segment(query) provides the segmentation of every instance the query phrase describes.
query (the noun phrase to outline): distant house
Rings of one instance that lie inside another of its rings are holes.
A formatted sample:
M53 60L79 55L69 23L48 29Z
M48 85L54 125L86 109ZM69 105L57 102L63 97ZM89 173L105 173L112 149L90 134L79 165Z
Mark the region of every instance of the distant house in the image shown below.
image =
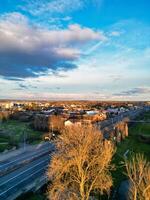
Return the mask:
M65 127L72 126L73 124L70 120L66 120L64 123Z
M45 110L41 112L43 114L50 115L55 113L55 109L50 109L52 110Z
M110 113L118 114L119 110L118 108L109 108L108 107L107 112Z
M99 113L99 111L91 110L87 111L86 110L86 114L92 116L90 115L95 115Z
M94 114L96 113L92 114L88 115L89 114L83 115L83 119L88 120L92 121L90 122L92 123L105 120L107 117L106 113L100 112L102 113L100 113L96 114L98 113Z
M65 127L74 126L81 126L81 122L76 120L68 119L70 120L66 120L64 123Z

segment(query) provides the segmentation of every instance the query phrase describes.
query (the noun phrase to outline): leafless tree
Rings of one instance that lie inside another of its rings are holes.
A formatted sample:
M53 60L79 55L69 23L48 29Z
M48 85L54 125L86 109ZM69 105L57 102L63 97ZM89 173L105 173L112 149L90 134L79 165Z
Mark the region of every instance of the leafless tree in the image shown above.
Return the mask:
M63 116L57 115L52 115L48 120L48 128L49 130L53 129L55 131L61 131L62 130L64 125L64 121L62 117Z
M34 124L33 122L34 127L36 130L40 130L44 131L48 129L48 117L44 115L36 115L34 118Z
M109 193L110 189L112 185L112 178L110 172L110 170L112 167L110 163L114 152L114 148L112 144L108 141L104 140L101 133L97 130L91 126L87 127L76 126L69 128L65 128L62 134L58 138L56 142L56 146L57 150L53 156L50 164L48 170L48 175L49 179L52 183L48 188L48 193L49 199L58 200L88 200L90 196L94 196L96 192L97 193L103 194L104 192Z
M150 162L147 161L142 154L135 154L132 158L125 161L126 171L127 169L127 174L129 178L131 184L129 192L129 199L132 200L150 200Z

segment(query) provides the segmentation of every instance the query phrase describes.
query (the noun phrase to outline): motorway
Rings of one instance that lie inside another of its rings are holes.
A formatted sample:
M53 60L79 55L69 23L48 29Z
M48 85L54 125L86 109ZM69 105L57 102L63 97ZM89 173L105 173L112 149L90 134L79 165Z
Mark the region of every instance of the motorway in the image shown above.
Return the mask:
M52 144L48 143L45 143L40 146L37 146L36 148L31 151L26 150L26 151L22 153L17 156L14 156L10 158L12 159L7 159L3 161L0 162L0 176L3 175L9 171L14 170L14 168L18 168L25 164L26 163L31 162L31 161L36 159L48 153L49 153L49 151L54 149L54 146Z
M0 200L13 200L18 196L23 193L31 189L32 189L38 185L41 177L44 177L45 182L43 183L46 183L46 177L45 175L48 164L50 161L51 154L54 150L54 145L48 142L44 143L40 146L38 146L34 149L29 151L26 150L25 152L18 155L2 161L0 163ZM111 118L102 122L97 125L102 129L110 125L114 125L120 121L121 121L127 117L131 119L138 115L142 112L142 109L136 109L138 110L130 111L126 112L113 118ZM30 189L29 185L31 185Z
M0 175L0 200L10 200L14 199L22 193L25 192L26 187L30 184L38 184L38 179L39 181L41 177L45 177L46 180L45 172L50 161L50 153L55 150L54 149L54 145L53 145L49 143L45 143L39 148L35 148L34 151L30 152L26 152L15 157L2 163L0 163L0 171L2 175ZM2 174L2 172L3 171L6 173ZM17 168L14 166L18 166Z

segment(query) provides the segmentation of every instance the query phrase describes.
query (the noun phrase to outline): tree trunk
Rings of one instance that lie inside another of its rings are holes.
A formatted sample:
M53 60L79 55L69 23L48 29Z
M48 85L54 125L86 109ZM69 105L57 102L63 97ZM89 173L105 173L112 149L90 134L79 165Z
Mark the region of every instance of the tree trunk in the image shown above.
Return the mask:
M83 180L80 184L80 190L81 200L86 200L86 199L84 191L84 187Z
M134 191L134 195L133 193L134 197L133 195L133 200L137 200L137 190L135 186Z

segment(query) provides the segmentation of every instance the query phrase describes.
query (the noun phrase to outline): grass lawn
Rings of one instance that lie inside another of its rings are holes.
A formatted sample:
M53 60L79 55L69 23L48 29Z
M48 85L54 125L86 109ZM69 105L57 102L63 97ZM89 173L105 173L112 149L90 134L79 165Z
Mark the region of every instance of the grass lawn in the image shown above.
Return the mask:
M2 152L6 149L8 149L8 150L12 148L12 146L7 143L5 144L0 143L0 152Z
M26 141L30 144L36 144L42 141L42 135L43 133L39 131L34 131L29 125L29 123L25 122L21 122L17 120L9 120L0 124L0 151L4 150L3 149L7 148L7 145L3 146L5 145L2 143L8 142L9 146L13 146L15 143L16 145L23 142L24 135L25 135Z
M46 197L43 195L38 195L34 194L32 197L28 198L28 200L46 200Z
M138 124L134 127L133 132L137 134L148 135L150 136L150 123L140 123Z
M30 192L27 193L17 198L16 200L47 200L46 196L43 194L41 194Z
M46 193L47 193L47 184L46 184L39 190L41 191L35 192L28 192L22 195L15 200L48 200Z
M150 123L140 123L130 126L129 127L129 136L117 146L116 153L113 159L113 162L116 166L116 171L113 171L112 173L114 180L114 184L115 186L119 184L122 180L126 178L126 177L123 173L123 171L125 171L123 164L124 159L123 158L124 153L128 150L129 150L129 154L132 153L143 153L148 160L150 161L150 144L142 143L144 142L139 141L138 136L139 133L145 135L149 135L150 137ZM150 120L150 112L147 113L146 112L142 118L143 120L143 117L148 120Z
M125 170L123 162L124 161L123 156L126 151L129 150L130 153L134 152L137 153L144 153L145 157L149 160L150 160L150 156L149 158L150 152L150 144L146 144L139 141L137 136L138 136L139 133L150 135L150 124L146 123L143 124L141 123L129 127L129 136L123 141L119 144L117 146L116 152L113 159L112 163L114 163L116 167L116 170L112 172L113 179L114 183L114 187L119 186L122 180L127 179L125 174L122 172L125 172ZM20 200L46 200L46 196L42 195L42 193L40 194L31 194L27 197L26 195L24 198L17 199ZM145 113L143 117L142 115L142 119L150 120L150 111L149 113ZM99 197L99 199L107 199L107 197Z
M148 112L145 112L143 116L139 116L139 119L150 121L150 111L146 111Z

